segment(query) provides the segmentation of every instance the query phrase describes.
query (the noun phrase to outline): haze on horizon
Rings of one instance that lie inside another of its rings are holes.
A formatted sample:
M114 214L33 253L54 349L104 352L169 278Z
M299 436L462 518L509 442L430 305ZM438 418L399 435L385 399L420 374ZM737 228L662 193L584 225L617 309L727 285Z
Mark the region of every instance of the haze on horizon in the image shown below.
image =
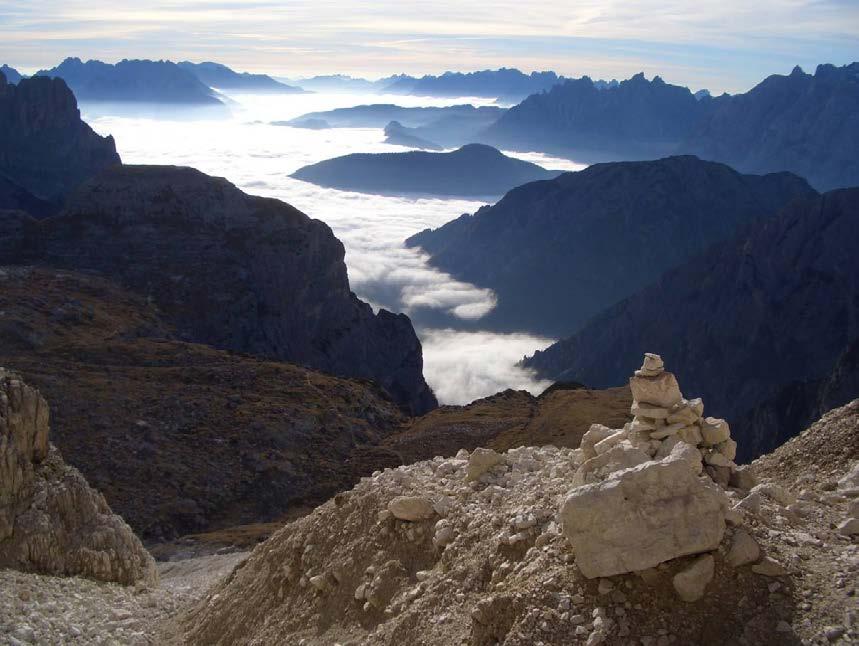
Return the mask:
M812 72L818 63L845 64L855 59L859 46L859 3L848 0L704 0L693 3L683 0L643 0L633 3L616 0L547 0L538 3L438 0L431 5L411 0L371 0L367 2L292 0L286 2L271 0L146 0L127 5L101 0L0 0L0 60L29 73L55 65L68 56L113 62L127 57L221 62L240 70L294 77L319 74L344 73L374 78L396 73L422 74L516 66L525 71L550 69L564 75L622 79L642 70L648 76L659 74L667 81L718 92L745 91L771 73L787 73L797 63Z

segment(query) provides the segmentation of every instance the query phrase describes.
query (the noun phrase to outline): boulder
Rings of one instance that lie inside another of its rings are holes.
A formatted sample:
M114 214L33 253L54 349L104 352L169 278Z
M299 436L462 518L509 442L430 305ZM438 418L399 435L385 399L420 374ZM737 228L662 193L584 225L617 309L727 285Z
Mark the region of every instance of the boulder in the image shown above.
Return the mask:
M656 376L634 376L630 378L630 385L634 400L640 403L662 408L670 408L681 402L682 397L676 377L671 372L663 372Z
M0 567L60 576L79 576L124 584L140 582L153 584L158 580L154 560L122 518L112 512L102 495L90 487L79 471L65 464L58 450L49 443L49 409L47 403L37 390L27 385L15 374L0 368Z
M852 536L859 535L859 519L855 518L848 518L837 525L837 531L844 536Z
M471 481L477 479L493 467L503 461L503 457L492 449L479 447L474 450L469 457L467 467L466 480Z
M646 569L677 557L717 549L725 530L725 513L729 502L723 492L709 479L699 478L686 460L675 458L657 462L652 461L612 474L602 482L581 486L570 491L559 513L563 533L572 545L579 568L587 578L604 577Z
M750 465L739 465L732 471L729 484L731 486L745 491L749 491L759 484L753 469Z
M690 565L672 578L673 585L679 597L687 603L695 602L703 597L707 585L714 577L714 557L708 554L697 559Z
M390 501L388 505L388 509L396 519L410 521L428 520L436 515L432 502L428 498L419 496L398 496Z
M726 441L730 438L730 430L727 422L723 419L719 419L711 417L707 417L702 420L701 425L701 429L704 443L709 446L714 446Z
M733 567L738 567L752 563L759 559L761 553L760 548L756 542L747 531L740 529L734 535L731 546L726 558L726 562Z
M594 448L597 443L616 433L617 431L601 424L592 424L589 429L582 438L580 445L582 451L585 459L593 458L597 455Z
M648 462L651 458L648 454L628 441L622 441L603 453L584 462L575 473L572 479L572 486L580 486L588 483L599 482L612 473Z

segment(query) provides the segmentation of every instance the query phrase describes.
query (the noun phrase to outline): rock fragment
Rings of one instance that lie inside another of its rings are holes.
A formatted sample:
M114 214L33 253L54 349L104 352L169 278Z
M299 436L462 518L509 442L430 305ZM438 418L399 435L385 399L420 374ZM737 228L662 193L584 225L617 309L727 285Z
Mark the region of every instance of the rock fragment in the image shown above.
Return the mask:
M672 583L678 595L684 602L691 603L697 601L703 597L708 583L714 578L714 557L708 554L697 559L690 565L672 578Z
M388 505L388 509L393 515L397 519L408 521L417 521L430 519L435 516L435 511L433 507L432 501L427 498L419 496L398 496L390 501Z

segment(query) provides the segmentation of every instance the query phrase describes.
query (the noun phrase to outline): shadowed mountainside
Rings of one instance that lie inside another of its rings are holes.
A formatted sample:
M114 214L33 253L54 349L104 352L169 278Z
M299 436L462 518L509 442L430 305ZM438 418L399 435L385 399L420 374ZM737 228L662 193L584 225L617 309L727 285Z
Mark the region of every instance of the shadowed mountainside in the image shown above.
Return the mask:
M368 193L393 194L421 194L467 196L486 196L499 195L513 187L525 183L558 175L558 171L549 171L535 164L508 157L496 149L479 144L470 144L449 153L414 151L399 153L351 154L303 167L293 173L292 177L323 186Z
M408 239L407 245L420 247L431 255L431 264L460 279L495 291L499 304L480 322L495 329L534 331L550 335L570 334L603 309L632 294L658 278L661 273L703 252L709 245L732 235L740 227L771 215L793 199L816 194L804 180L787 173L762 176L742 175L726 166L687 156L643 162L623 162L594 165L580 172L563 174L554 180L530 183L510 191L502 200L433 230L426 230Z
M854 261L859 253L859 190L850 188L795 202L774 218L763 221L662 276L656 283L594 317L581 331L524 361L544 377L582 380L599 388L623 382L630 369L628 360L648 348L661 348L691 396L700 396L734 424L743 460L769 450L795 434L825 406L837 405L856 396L855 323L859 314L859 265ZM777 416L766 412L789 398L796 407Z
M72 90L79 101L106 102L132 102L199 105L221 105L221 101L214 96L212 90L195 76L170 61L122 60L114 65L95 60L84 62L77 58L68 58L55 68L38 71L37 75L63 79Z
M422 348L408 317L381 310L377 314L350 291L342 244L325 224L280 201L246 195L226 181L189 168L124 166L111 169L85 184L74 194L61 214L38 223L22 222L20 216L0 218L0 247L10 250L3 264L27 263L103 273L157 303L184 339L207 343L219 348L291 361L335 374L376 379L406 410L421 414L437 404L422 375Z
M22 80L16 85L8 84L4 76L0 73L0 174L5 180L0 191L0 208L21 208L40 218L59 205L66 196L84 180L94 175L103 169L121 163L112 137L101 137L81 120L75 97L62 80L37 77ZM46 206L44 202L50 202L53 206Z
M302 89L281 83L264 74L239 73L224 65L212 62L193 63L188 61L184 61L177 64L180 68L189 72L208 87L226 90L288 94L295 94L304 93Z

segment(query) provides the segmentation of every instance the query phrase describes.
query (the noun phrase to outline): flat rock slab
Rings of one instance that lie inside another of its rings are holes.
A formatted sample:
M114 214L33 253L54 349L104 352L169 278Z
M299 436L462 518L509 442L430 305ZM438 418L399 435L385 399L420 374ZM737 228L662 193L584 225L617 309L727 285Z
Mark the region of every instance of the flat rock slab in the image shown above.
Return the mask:
M563 532L572 544L577 564L587 578L604 577L647 569L674 558L713 550L718 547L725 530L725 517L728 501L723 492L707 478L699 478L684 459L668 458L661 461L651 461L614 474L602 482L583 486L571 490L560 511Z

